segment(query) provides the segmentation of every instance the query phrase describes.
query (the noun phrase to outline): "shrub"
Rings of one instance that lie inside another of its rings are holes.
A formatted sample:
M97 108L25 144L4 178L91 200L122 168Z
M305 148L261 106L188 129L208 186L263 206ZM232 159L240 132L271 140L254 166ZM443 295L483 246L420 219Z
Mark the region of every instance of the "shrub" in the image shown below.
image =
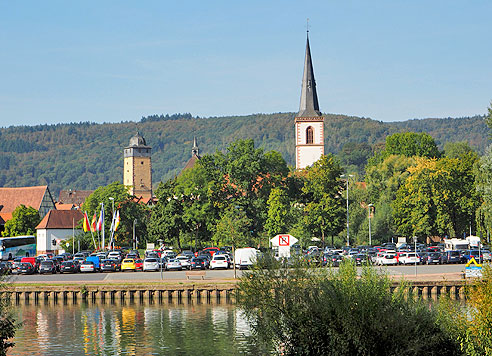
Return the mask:
M378 274L372 267L363 268L362 274L358 277L356 267L350 262L343 263L338 270L310 268L301 262L295 262L290 266L277 262L267 255L248 273L241 278L238 288L238 304L244 311L252 326L254 334L254 341L261 350L287 355L460 355L459 345L441 324L438 312L426 305L411 298L406 298L401 287L393 294L390 289L391 281L387 276Z

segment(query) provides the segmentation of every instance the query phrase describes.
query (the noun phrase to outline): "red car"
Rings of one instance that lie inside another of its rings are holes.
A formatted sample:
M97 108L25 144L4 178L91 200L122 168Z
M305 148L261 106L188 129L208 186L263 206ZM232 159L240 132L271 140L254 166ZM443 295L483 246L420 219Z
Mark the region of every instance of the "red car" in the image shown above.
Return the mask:
M135 261L136 271L143 271L143 260L141 259L136 259Z

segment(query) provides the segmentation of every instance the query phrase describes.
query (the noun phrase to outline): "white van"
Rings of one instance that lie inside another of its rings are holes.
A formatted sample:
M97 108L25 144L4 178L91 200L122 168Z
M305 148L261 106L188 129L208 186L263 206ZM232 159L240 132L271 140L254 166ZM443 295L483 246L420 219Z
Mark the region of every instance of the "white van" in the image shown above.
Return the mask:
M235 250L234 261L236 268L242 269L245 268L249 268L256 260L259 251L257 249L253 248L241 248Z

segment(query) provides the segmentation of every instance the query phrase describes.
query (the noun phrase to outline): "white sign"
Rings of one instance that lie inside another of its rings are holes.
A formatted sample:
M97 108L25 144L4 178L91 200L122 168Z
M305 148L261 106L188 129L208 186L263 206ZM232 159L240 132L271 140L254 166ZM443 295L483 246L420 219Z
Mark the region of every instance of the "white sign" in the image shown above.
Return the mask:
M274 247L278 248L278 257L281 258L286 258L290 257L290 250L291 246L298 242L298 239L291 235L287 234L279 234L270 240L272 247Z
M298 239L291 235L287 234L281 234L277 235L269 241L271 242L273 247L289 247L293 245L298 242Z

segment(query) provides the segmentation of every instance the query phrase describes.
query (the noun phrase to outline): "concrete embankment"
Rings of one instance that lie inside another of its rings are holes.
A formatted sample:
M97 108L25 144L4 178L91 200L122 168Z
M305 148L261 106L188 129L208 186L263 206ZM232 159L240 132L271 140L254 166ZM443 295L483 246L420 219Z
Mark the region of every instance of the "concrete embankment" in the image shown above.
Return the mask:
M130 281L114 283L100 282L45 283L36 282L24 283L11 283L6 292L11 293L11 301L16 302L34 302L47 301L66 302L91 301L114 302L122 301L139 302L188 302L195 301L208 303L219 302L234 302L236 286L236 280L197 280L175 281L163 283L159 281L148 281L141 283ZM407 295L427 299L436 299L446 294L453 299L464 299L467 281L462 279L461 274L452 274L444 275L429 275L405 276L403 286ZM394 282L391 288L393 292L400 287L401 276L392 276Z

